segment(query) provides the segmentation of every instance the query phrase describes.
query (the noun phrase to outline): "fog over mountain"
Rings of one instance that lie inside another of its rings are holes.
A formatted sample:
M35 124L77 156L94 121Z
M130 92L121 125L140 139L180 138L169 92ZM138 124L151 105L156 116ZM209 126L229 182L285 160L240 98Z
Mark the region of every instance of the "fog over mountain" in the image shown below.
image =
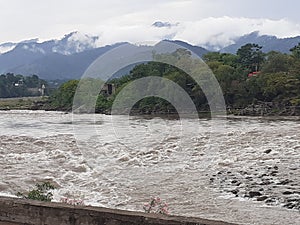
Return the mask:
M11 72L17 74L30 75L35 74L44 79L50 80L59 79L76 79L80 78L91 63L98 57L110 50L118 46L127 42L116 43L111 45L99 46L99 40L101 37L95 36L91 36L77 32L72 32L57 40L51 40L40 42L36 39L26 40L19 43L13 43L11 42L0 44L0 74ZM300 42L300 37L286 38L281 39L274 36L264 35L260 35L259 32L254 32L235 39L234 43L224 48L217 44L210 43L200 46L196 46L180 40L168 40L191 50L200 57L209 51L213 51L217 50L221 52L234 53L243 45L249 43L256 43L263 46L263 52L278 51L285 53L289 53L289 49L296 45ZM162 29L170 29L170 27L178 25L165 22L156 21L152 26ZM118 76L124 75L128 69L118 73Z
M97 48L96 44L98 37L93 37L76 32L69 33L59 40L51 40L39 43L37 39L25 41L16 44L14 43L5 43L0 45L0 49L2 49L0 56L0 72L5 73L10 72L28 75L36 74L45 79L64 79L79 78L87 67L100 55L114 47L120 45L118 44Z
M50 80L59 79L76 79L80 78L91 63L100 56L106 52L127 42L125 42L99 47L97 45L98 37L85 35L78 32L73 32L66 35L60 40L51 40L39 43L37 39L25 41L18 43L5 43L0 45L3 50L0 56L0 74L11 72L17 74L30 75L35 74L44 79ZM175 41L178 44L190 49L200 56L208 52L205 49L197 46L193 46L185 42ZM118 76L123 75L129 71L125 70L122 75L119 71Z
M6 43L0 44L0 54L2 54L11 50L18 44L15 43L10 42Z
M278 51L284 53L289 53L291 48L295 46L299 43L300 43L300 36L289 38L277 38L276 36L266 35L259 35L259 31L256 31L238 38L236 39L234 44L228 46L220 50L221 52L230 53L236 53L239 48L244 45L248 43L255 43L263 47L262 50L263 52Z

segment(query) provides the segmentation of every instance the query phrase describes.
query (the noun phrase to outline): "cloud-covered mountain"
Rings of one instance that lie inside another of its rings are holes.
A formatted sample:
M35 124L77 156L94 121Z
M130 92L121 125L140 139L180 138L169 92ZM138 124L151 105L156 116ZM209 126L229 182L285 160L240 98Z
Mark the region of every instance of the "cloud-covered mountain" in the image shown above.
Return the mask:
M2 54L11 50L14 48L15 48L15 47L17 44L10 42L6 43L0 44L0 54Z
M6 47L10 47L9 51L0 54L0 73L4 73L11 72L16 74L29 75L36 74L42 78L47 80L80 78L91 63L100 56L106 52L124 43L118 43L101 47L97 47L97 43L98 37L92 37L75 32L73 32L64 36L61 40L51 40L40 43L35 39L21 42L17 44L11 43L6 43L3 48ZM179 41L170 41L175 43L191 50L200 56L208 52L205 49L197 46L193 46L185 42ZM126 69L121 71L115 76L120 76L125 74L133 67L129 67Z
M42 78L47 80L80 78L89 65L98 57L108 51L125 43L119 43L101 47L97 47L98 37L85 35L78 32L73 32L66 35L60 40L51 40L39 43L37 39L28 40L18 43L8 43L0 44L0 74L10 72L18 74L29 75L36 74ZM273 50L288 53L290 49L300 42L300 37L289 38L281 39L274 36L260 35L257 31L233 40L234 44L228 46L220 50L221 52L236 53L237 49L248 43L256 43L263 46L263 51L268 52ZM204 48L192 45L186 42L178 40L167 40L188 49L201 56L209 51ZM152 26L163 27L168 27L170 23L157 22ZM121 76L128 72L133 67L128 67L116 75ZM214 50L219 47L211 44L209 49Z
M37 39L26 40L19 43L5 43L0 45L0 48L8 48L5 50L0 51L1 54L7 53L13 49L22 49L26 51L39 52L43 54L58 53L65 55L68 55L81 52L86 50L95 48L98 37L85 35L78 32L73 32L66 35L60 40L52 40L39 43Z
M176 44L190 50L194 53L200 57L201 57L205 54L209 52L208 50L204 48L199 46L195 46L183 41L177 40L166 40L172 43Z
M157 21L152 24L153 27L162 28L170 28L174 26L177 26L178 24L179 23L173 24L172 24L169 22L168 22Z
M152 26L160 28L163 27L171 27L171 24L169 22L165 22L157 21L158 22L154 22L152 25Z
M7 43L0 45L0 49L3 49L2 54L0 52L0 73L4 73L11 72L26 75L38 74L42 79L62 79L79 78L85 70L98 56L119 45L117 44L97 48L96 43L99 37L93 37L76 32L71 33L66 35L60 40L51 40L39 43L37 39L28 40L16 44L14 43Z
M226 47L221 49L220 52L223 52L235 54L240 47L248 43L254 43L259 45L262 46L262 51L265 52L274 51L278 51L284 53L289 53L291 48L295 46L299 43L300 43L300 36L289 38L277 38L276 36L264 35L259 35L259 31L256 31L238 38L235 41L235 43Z
M65 55L70 55L76 53L82 52L88 50L93 49L97 47L96 43L99 37L95 36L90 36L82 34L78 32L72 32L72 33L65 35L64 38L58 41L54 41L54 44L51 50L54 52L59 53Z

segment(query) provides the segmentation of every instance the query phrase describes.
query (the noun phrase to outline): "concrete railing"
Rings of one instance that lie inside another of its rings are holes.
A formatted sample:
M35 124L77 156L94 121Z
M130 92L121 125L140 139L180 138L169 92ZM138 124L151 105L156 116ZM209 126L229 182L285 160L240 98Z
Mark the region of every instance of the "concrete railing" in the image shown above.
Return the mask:
M232 224L219 221L213 221L204 219L196 218L172 216L166 216L155 214L149 214L145 213L111 209L87 206L74 206L61 203L56 203L44 202L20 199L16 198L0 197L0 225L161 225L165 224L168 225L232 225Z

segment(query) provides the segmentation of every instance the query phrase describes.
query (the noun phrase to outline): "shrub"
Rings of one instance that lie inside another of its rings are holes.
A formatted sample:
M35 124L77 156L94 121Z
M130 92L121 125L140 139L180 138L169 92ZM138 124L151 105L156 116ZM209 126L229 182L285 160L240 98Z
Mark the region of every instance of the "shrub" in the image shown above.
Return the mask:
M55 188L53 185L48 182L44 182L41 184L35 184L36 188L28 192L28 194L26 195L22 193L18 192L16 195L25 199L38 200L40 201L51 202L53 198L53 194L51 190L54 190Z

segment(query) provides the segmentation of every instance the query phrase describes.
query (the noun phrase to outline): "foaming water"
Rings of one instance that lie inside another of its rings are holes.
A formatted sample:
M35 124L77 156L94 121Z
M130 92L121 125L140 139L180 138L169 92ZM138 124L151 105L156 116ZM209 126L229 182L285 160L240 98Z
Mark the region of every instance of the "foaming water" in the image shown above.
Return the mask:
M192 216L221 220L243 224L297 224L299 217L299 210L296 203L299 202L300 186L299 170L300 154L299 132L300 124L299 120L279 119L270 120L259 118L234 118L226 120L222 118L216 120L200 119L169 120L160 118L149 118L99 115L74 115L55 112L33 111L0 111L0 169L1 173L0 192L4 195L12 195L19 191L23 192L31 188L35 183L47 180L55 183L58 188L55 192L55 200L59 201L60 197L83 198L86 204L141 211L143 204L147 202L151 196L159 196L168 202L172 214Z

